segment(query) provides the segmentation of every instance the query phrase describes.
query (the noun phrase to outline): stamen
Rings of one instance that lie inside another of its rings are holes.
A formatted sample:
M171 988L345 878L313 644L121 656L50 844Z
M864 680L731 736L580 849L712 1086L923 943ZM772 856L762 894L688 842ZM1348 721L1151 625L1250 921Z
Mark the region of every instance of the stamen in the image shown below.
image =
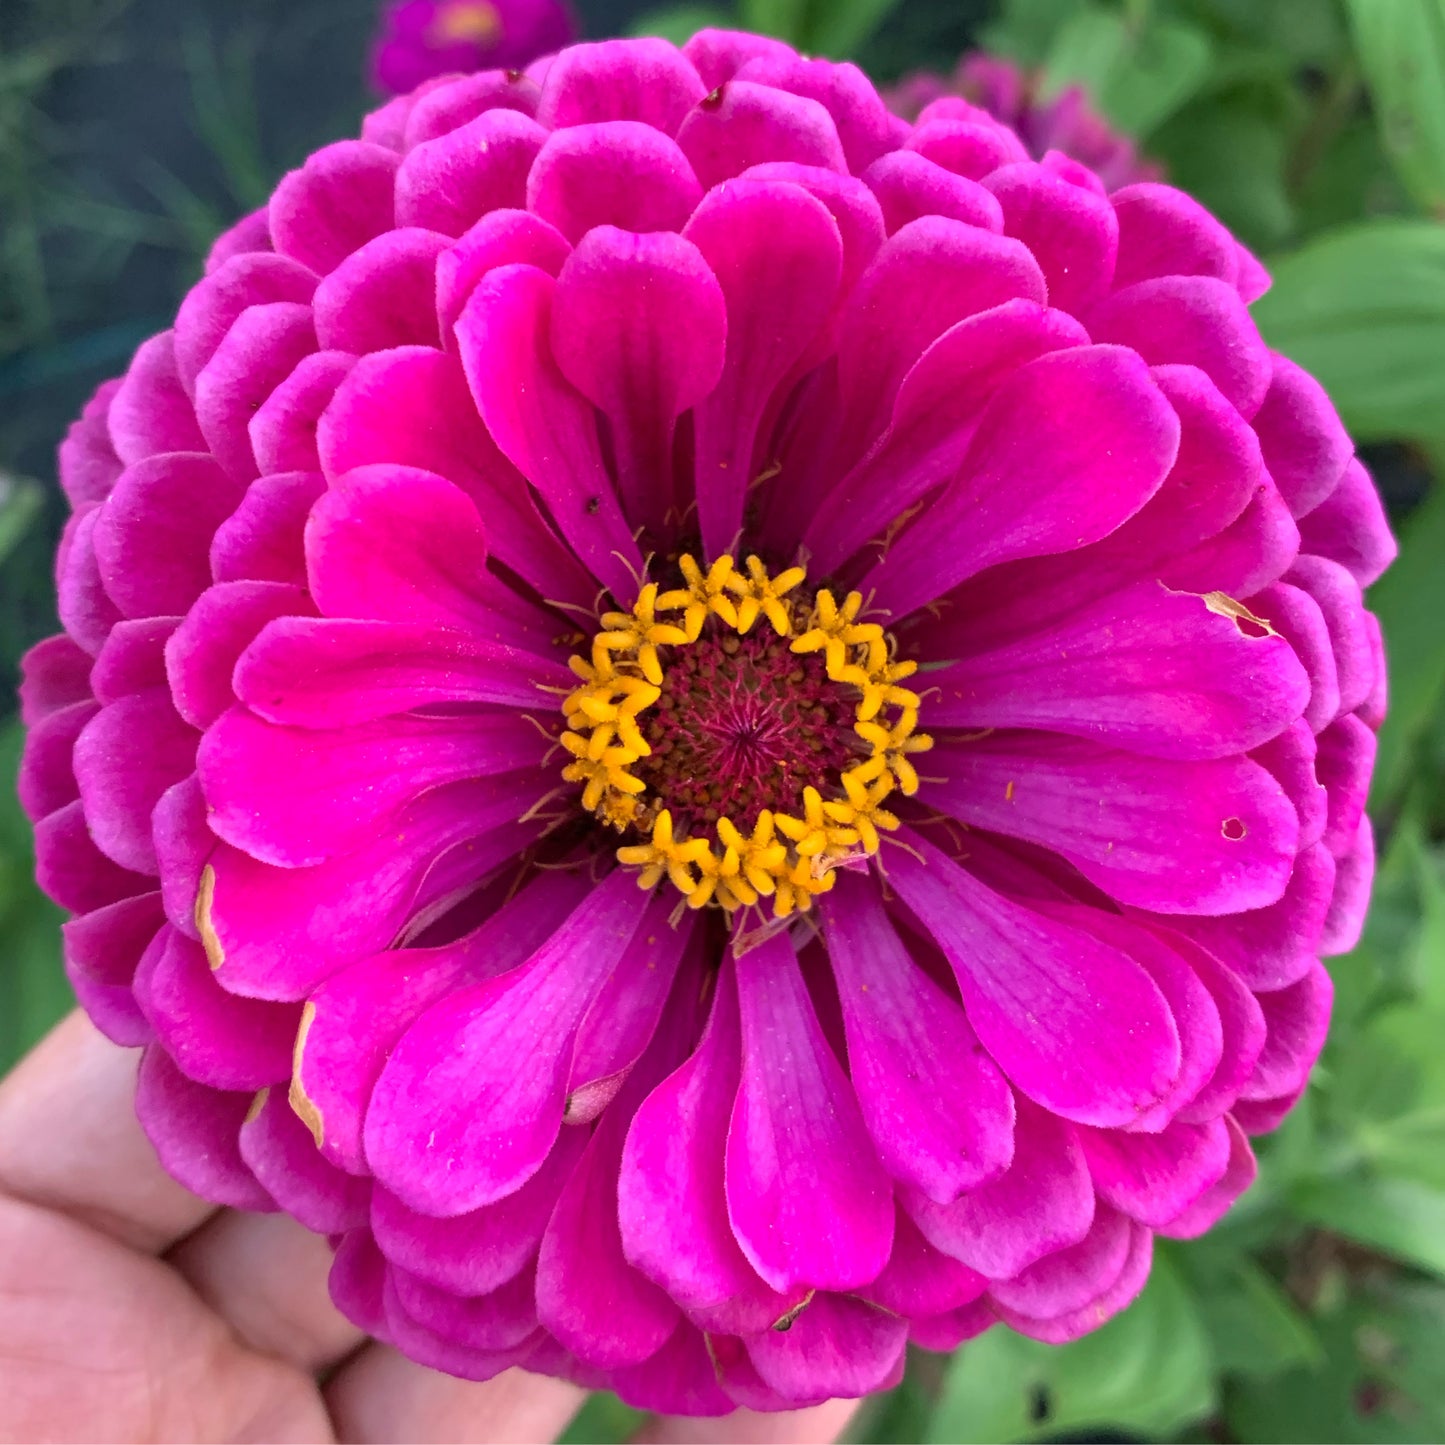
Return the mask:
M749 555L741 572L731 556L720 557L705 570L691 555L678 558L679 586L663 592L655 581L642 585L632 610L605 612L588 655L568 659L579 684L561 700L567 728L559 740L571 758L561 776L582 788L581 805L610 827L635 836L616 853L646 890L669 881L687 909L716 904L731 913L770 900L775 921L809 912L815 897L832 889L839 869L867 867L900 819L885 805L893 792L912 797L920 781L910 756L932 748L932 738L917 731L921 697L900 684L917 671L916 663L896 659L896 641L877 623L859 621L865 600L855 591L838 602L827 588L803 598L806 570L797 565L772 576L758 556Z

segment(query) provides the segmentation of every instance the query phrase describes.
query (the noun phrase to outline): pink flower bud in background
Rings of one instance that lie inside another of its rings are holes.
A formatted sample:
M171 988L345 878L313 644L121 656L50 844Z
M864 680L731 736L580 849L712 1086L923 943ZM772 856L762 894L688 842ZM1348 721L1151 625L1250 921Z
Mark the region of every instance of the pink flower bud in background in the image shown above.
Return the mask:
M570 43L577 36L578 24L565 0L396 0L386 6L372 57L372 78L378 89L387 94L404 94L434 76L490 69L522 69L538 58Z

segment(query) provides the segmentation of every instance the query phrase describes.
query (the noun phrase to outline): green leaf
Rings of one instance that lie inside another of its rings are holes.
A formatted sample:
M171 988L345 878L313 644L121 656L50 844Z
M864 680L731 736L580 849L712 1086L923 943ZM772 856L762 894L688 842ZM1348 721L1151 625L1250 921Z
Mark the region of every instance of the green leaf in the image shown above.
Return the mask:
M1269 342L1319 378L1357 438L1365 440L1435 436L1445 415L1445 227L1422 221L1383 218L1330 232L1273 265L1274 285L1254 306L1255 319Z
M698 31L707 27L734 28L738 22L735 14L721 7L700 4L680 6L648 12L634 20L626 31L631 36L660 38L681 46Z
M1376 116L1385 149L1407 189L1425 209L1445 218L1445 0L1346 0L1358 54L1374 99Z
M1209 1336L1216 1368L1222 1373L1265 1379L1299 1366L1318 1364L1323 1358L1320 1342L1307 1320L1272 1277L1246 1256L1221 1246L1215 1236L1207 1241L1178 1250L1181 1268L1195 1290L1198 1307Z
M0 471L0 564L4 561L24 537L44 509L44 491L40 484L28 479L11 477Z
M841 59L852 58L898 5L901 0L812 0L807 25L807 46L810 52Z
M984 48L1028 66L1038 66L1044 62L1056 35L1062 26L1086 9L1086 0L1003 0L998 18L987 27L980 38Z
M1160 1252L1147 1287L1131 1307L1097 1331L1065 1347L1048 1346L996 1329L964 1347L955 1358L925 1439L929 1441L968 1442L1070 1438L1087 1429L1112 1428L1151 1438L1168 1436L1212 1411L1215 1397L1214 1371L1208 1336L1191 1292L1168 1255Z
M598 1390L590 1395L559 1440L559 1445L617 1445L632 1438L647 1418L645 1414L626 1405L615 1394Z
M1209 73L1213 49L1206 35L1191 26L1170 22L1132 26L1123 15L1093 8L1078 15L1059 30L1047 55L1046 90L1054 93L1070 84L1082 84L1095 99L1104 114L1123 130L1138 137L1146 134L1183 106L1201 88Z
M1409 1179L1353 1177L1316 1180L1297 1189L1291 1198L1298 1218L1331 1230L1445 1278L1445 1191Z
M1439 711L1445 692L1445 629L1440 624L1445 605L1445 486L1438 483L1401 529L1399 559L1370 592L1370 604L1381 620L1390 667L1390 707L1380 733L1371 804L1376 810L1398 799L1410 779L1419 742ZM1441 345L1445 347L1445 313L1442 309ZM1434 364L1445 366L1445 353Z
M742 27L755 32L778 37L797 47L802 47L805 39L808 0L741 0L740 13Z

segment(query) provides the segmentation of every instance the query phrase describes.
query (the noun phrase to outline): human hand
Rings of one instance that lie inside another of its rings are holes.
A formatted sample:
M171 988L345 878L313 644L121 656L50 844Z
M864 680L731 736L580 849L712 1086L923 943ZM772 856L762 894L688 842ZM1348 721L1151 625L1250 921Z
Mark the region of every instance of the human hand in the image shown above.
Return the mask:
M362 1336L331 1304L326 1285L331 1250L289 1216L217 1211L165 1175L134 1117L136 1054L105 1041L82 1014L72 1014L0 1086L0 1441L543 1441L560 1435L586 1396L574 1385L513 1370L480 1385L444 1376ZM780 1442L797 1445L834 1440L852 1415L856 1402L838 1401L776 1416L741 1411L718 1420L655 1417L637 1437L648 1442Z

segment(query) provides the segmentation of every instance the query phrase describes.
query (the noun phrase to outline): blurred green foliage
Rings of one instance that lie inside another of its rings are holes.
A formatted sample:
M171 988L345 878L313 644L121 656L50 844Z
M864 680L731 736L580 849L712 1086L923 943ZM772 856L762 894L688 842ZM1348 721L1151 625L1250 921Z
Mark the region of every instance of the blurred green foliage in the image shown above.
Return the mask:
M1360 948L1332 964L1337 990L1335 1027L1309 1093L1277 1134L1260 1142L1260 1183L1207 1239L1162 1247L1151 1283L1136 1304L1092 1337L1055 1349L994 1330L949 1359L918 1355L900 1389L868 1406L853 1432L859 1440L989 1441L1047 1439L1429 1441L1445 1437L1445 755L1445 382L1445 0L818 0L737 0L615 18L635 31L682 37L704 23L734 23L774 32L813 52L856 58L886 80L908 67L952 68L943 40L985 21L975 40L1042 73L1048 88L1084 83L1106 115L1266 258L1276 282L1255 312L1270 341L1322 377L1378 474L1401 536L1401 561L1373 591L1392 659L1392 711L1384 729L1372 805L1382 848L1375 907ZM181 36L176 59L189 77L190 129L210 152L215 185L201 190L152 157L134 174L148 202L120 201L77 179L73 135L53 123L47 97L73 69L117 64L113 22L133 0L15 0L0 19L0 353L41 374L98 355L120 365L143 315L84 330L86 300L140 247L175 256L177 290L223 219L262 197L282 164L318 136L285 134L269 151L250 82L261 39L273 45L284 21L259 0L222 33L194 25ZM66 1006L55 912L32 887L28 829L8 789L0 813L0 1065L35 1038ZM41 485L0 476L0 566L4 579L44 577L49 552ZM597 1396L566 1438L621 1441L640 1418L608 1396ZM0 601L0 660L11 663L39 627ZM14 718L0 727L0 773L12 776L22 738ZM304 0L286 10L287 35L338 0Z

